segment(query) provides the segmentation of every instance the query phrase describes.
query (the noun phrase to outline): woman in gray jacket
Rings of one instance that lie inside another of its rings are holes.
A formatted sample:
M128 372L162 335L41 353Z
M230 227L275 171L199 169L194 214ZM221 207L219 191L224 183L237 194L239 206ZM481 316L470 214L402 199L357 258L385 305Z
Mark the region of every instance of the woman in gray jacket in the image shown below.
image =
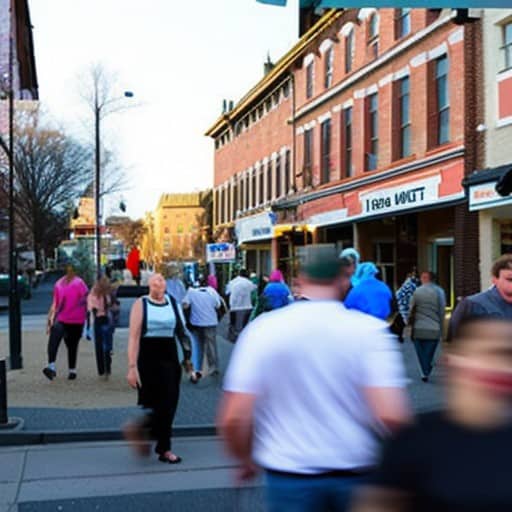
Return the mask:
M421 370L423 382L427 382L432 369L432 362L438 344L443 335L443 327L445 314L446 300L444 291L434 283L434 276L432 272L421 272L421 286L415 290L411 300L409 322L412 327L412 337L417 354Z

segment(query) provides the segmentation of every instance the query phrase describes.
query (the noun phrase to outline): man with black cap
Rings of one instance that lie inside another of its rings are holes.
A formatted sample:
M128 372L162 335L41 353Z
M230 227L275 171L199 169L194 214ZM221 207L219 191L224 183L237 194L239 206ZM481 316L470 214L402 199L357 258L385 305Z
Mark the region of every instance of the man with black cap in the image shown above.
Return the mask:
M299 277L300 293L306 299L259 317L244 330L235 348L224 382L224 394L219 416L219 426L229 450L241 463L241 478L253 475L257 464L266 473L268 511L273 511L346 510L354 486L366 481L378 455L379 437L410 419L409 408L404 390L406 382L400 352L385 322L356 311L346 309L340 300L350 283L342 268L343 261L332 248L313 246L305 251Z

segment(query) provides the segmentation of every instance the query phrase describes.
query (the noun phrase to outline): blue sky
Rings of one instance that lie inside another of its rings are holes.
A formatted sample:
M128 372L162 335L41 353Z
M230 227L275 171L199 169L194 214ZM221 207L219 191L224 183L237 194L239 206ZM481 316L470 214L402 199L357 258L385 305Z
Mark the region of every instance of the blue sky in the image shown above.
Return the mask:
M131 186L123 193L131 217L141 217L145 211L155 208L160 193L189 191L211 186L213 179L213 142L202 135L219 115L223 98L238 99L261 78L267 51L275 61L295 43L297 36L297 0L289 1L286 8L267 6L252 0L199 0L193 1L159 0L29 0L31 11L41 101L54 121L83 136L88 135L83 126L84 112L78 94L78 76L93 62L100 61L118 74L119 95L126 89L134 91L138 107L110 117L105 123L105 136L118 152L120 160L126 168Z

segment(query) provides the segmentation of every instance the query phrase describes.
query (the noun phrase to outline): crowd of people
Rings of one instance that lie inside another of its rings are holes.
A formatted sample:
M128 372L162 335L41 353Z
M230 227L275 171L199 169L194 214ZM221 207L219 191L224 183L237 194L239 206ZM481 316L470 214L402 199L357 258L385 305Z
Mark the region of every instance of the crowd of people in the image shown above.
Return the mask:
M175 465L182 459L171 450L171 433L184 371L194 385L205 376L219 376L217 333L219 322L227 315L227 339L235 344L224 380L218 425L228 450L240 462L239 479L246 480L262 469L265 478L268 511L350 510L357 511L503 511L512 509L512 493L505 468L512 453L512 254L504 255L494 263L490 289L459 301L446 328L446 293L436 284L433 272L412 270L395 294L379 277L379 270L373 262L362 261L356 249L348 248L338 255L332 247L314 246L305 250L296 282L290 290L280 269L261 279L243 269L221 291L216 276L203 274L187 289L176 266L169 267L166 276L157 273L148 277L149 294L136 300L130 314L127 382L137 392L139 404L147 415L125 427L125 434L140 454L148 455L152 441L159 461ZM49 380L56 377L55 359L62 338L68 349L69 379L76 379L77 344L84 330L94 334L98 374L108 376L111 371L112 338L119 304L108 278L101 277L90 291L70 266L66 275L56 283L48 324L48 364L42 371ZM422 381L428 383L441 340L450 341L439 363L444 367L446 409L415 417L406 389L407 380L399 341L412 340Z

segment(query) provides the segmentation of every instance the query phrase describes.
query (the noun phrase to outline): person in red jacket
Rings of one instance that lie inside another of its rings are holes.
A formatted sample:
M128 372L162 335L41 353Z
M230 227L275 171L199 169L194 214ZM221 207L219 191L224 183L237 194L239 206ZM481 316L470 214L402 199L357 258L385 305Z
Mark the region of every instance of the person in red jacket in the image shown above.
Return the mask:
M137 247L133 247L128 255L126 265L127 269L131 272L133 279L136 281L137 285L140 285L140 253Z

